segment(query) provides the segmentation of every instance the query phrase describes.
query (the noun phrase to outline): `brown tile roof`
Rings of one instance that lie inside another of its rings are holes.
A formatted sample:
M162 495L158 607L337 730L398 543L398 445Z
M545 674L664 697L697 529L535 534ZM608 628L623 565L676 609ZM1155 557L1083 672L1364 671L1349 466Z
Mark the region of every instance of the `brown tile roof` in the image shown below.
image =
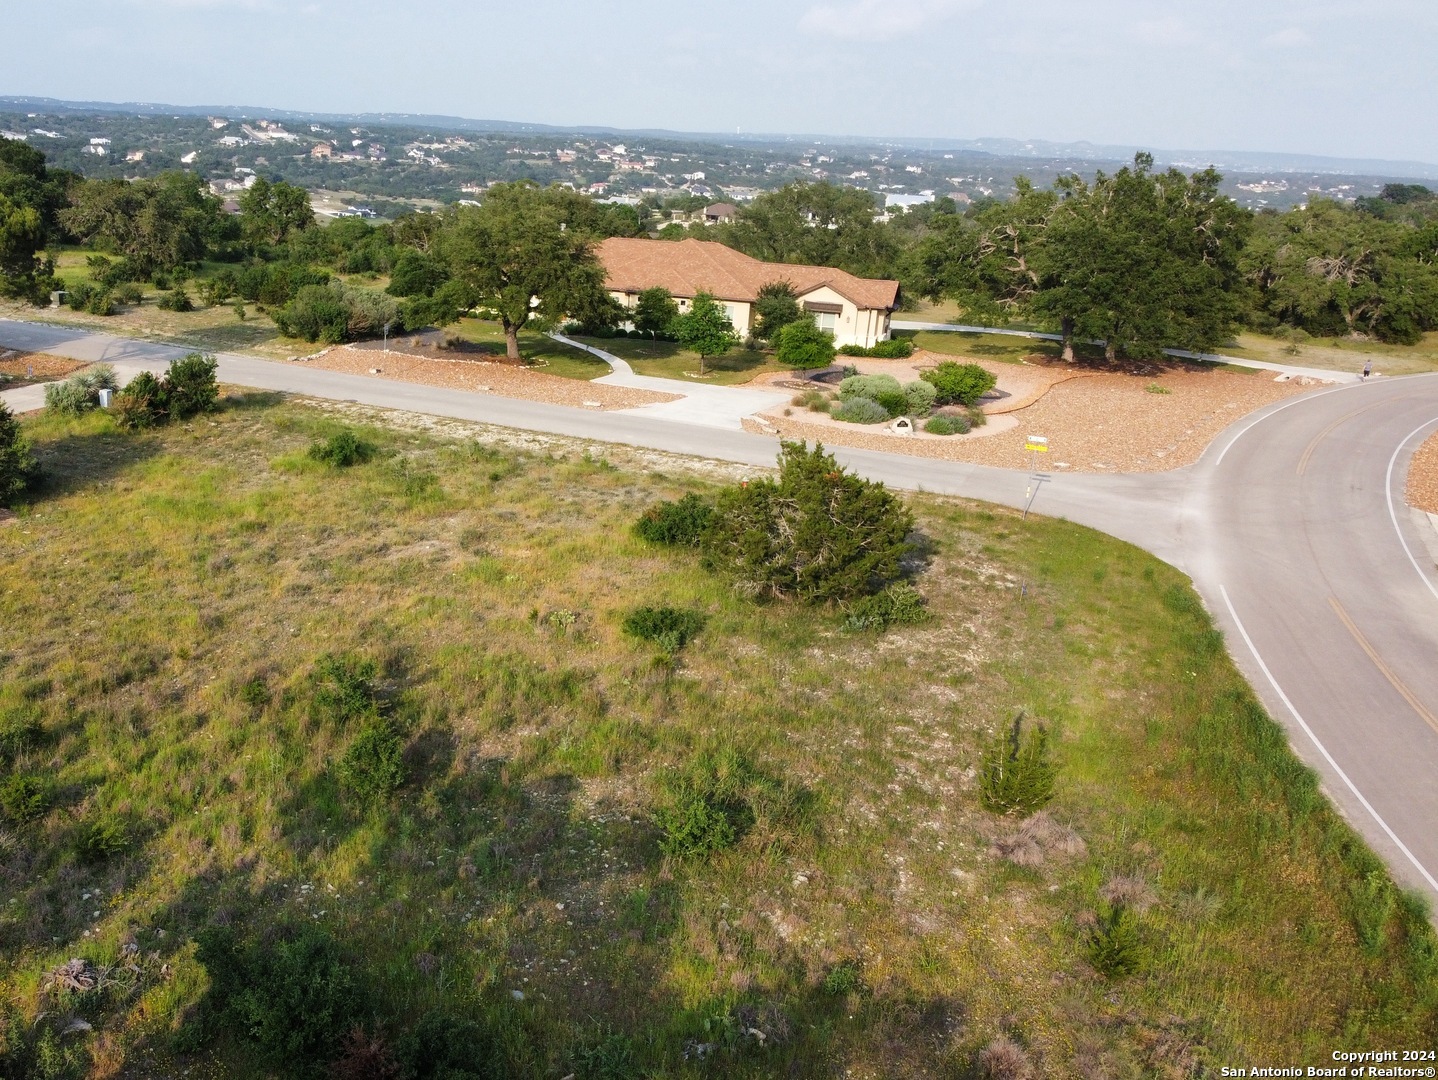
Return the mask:
M898 281L861 278L834 268L763 262L716 242L686 239L679 242L615 237L600 242L596 251L606 272L606 287L611 291L633 293L661 285L676 297L689 298L704 290L725 301L754 302L762 285L783 280L789 282L800 297L826 285L862 309L892 310L897 305Z

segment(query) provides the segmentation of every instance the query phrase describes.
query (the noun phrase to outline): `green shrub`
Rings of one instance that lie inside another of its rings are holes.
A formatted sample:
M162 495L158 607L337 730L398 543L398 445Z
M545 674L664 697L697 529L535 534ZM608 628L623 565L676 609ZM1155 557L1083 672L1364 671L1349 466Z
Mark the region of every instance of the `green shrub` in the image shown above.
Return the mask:
M214 356L193 352L180 359L171 361L164 379L169 414L173 419L185 420L197 415L214 411L218 401L217 364Z
M326 440L312 444L307 454L310 458L324 463L336 468L344 468L368 462L373 459L378 449L374 444L359 438L352 430L346 429L331 436Z
M603 1029L575 1054L575 1076L580 1080L628 1080L645 1074L639 1069L632 1040L618 1031Z
M72 379L61 382L50 383L45 386L44 398L46 408L60 414L71 415L78 415L96 407L97 399L92 397L87 387Z
M275 322L284 335L332 344L379 335L385 324L399 324L400 306L393 298L375 290L364 289L334 281L327 284L304 285L285 306L274 313Z
M256 677L247 681L239 687L238 696L241 702L252 709L261 709L269 703L271 697L268 685L262 677Z
M101 316L111 316L115 314L115 300L109 289L98 289L91 292L85 302L84 310L89 314Z
M811 451L802 443L781 443L779 480L763 479L727 489L720 499L704 547L707 564L731 575L740 591L751 595L792 596L813 603L853 599L876 591L898 578L913 526L913 516L904 503L880 484L848 473L818 444Z
M378 701L373 681L378 673L376 662L349 654L326 654L317 660L313 677L316 685L310 700L310 715L313 720L340 723L377 712Z
M77 373L64 382L47 384L45 388L46 407L62 414L78 415L98 407L100 389L115 391L118 385L116 373L110 364L98 364L85 371Z
M673 546L698 546L715 519L713 507L692 492L675 501L662 502L646 509L633 526L634 535L651 542Z
M697 858L734 846L756 821L751 788L762 781L744 755L730 746L701 752L684 769L669 773L662 782L662 798L653 815L661 834L660 845L665 854L678 858Z
M367 1015L365 996L340 946L320 928L306 926L273 940L242 942L229 928L209 927L197 933L197 958L209 976L210 986L204 1006L212 1020L211 1031L228 1031L254 1047L271 1068L296 1073L331 1056L343 1035Z
M1383 869L1373 869L1352 885L1349 898L1349 910L1361 947L1371 957L1377 957L1383 952L1386 941L1388 924L1397 906L1398 896Z
M198 283L198 293L203 303L208 307L217 306L231 300L235 295L236 284L232 275L221 274Z
M930 433L943 436L968 433L972 428L967 417L946 415L939 415L931 418L925 423L923 430Z
M916 588L906 583L897 583L877 593L854 601L846 609L845 628L851 631L883 631L895 625L910 625L925 622L929 616L923 596Z
M931 384L922 380L914 380L903 385L903 392L907 400L905 409L910 416L925 416L930 412L936 401L937 391Z
M996 386L996 376L977 364L961 364L951 361L946 361L921 374L921 378L934 386L937 392L936 403L940 405L962 404L968 406L976 404L982 396Z
M114 817L104 816L84 824L77 832L74 843L76 854L86 863L98 863L125 850L129 845L129 834L124 822Z
M390 720L372 717L362 728L338 764L337 774L342 786L363 804L371 805L386 801L404 782L403 739Z
M163 295L157 300L157 307L163 310L174 312L189 312L194 310L194 304L183 286L177 284L174 289Z
M138 283L128 282L115 286L112 290L112 294L116 302L131 306L139 306L143 301L144 295L142 287Z
M406 1030L396 1044L397 1055L407 1070L403 1075L414 1080L500 1080L509 1074L502 1068L493 1036L472 1019L453 1016L440 1012L428 1012Z
M4 401L0 401L0 507L9 507L27 490L37 474L37 465L28 440L24 435L18 421Z
M874 399L880 406L884 408L889 417L897 417L905 414L908 406L908 398L902 389L891 391L881 391Z
M818 328L813 318L805 317L785 324L773 335L778 363L797 369L816 369L826 367L832 363L835 353L833 336Z
M66 302L71 309L78 312L85 311L93 294L97 291L94 286L84 283L78 283L66 288Z
M163 291L169 290L172 284L170 276L164 272L157 271L151 276L151 280L156 289Z
M1129 908L1120 904L1107 906L1099 912L1097 922L1088 934L1085 951L1089 961L1098 972L1109 978L1119 978L1138 972L1147 961L1147 951L1143 944L1137 915Z
M849 423L864 424L872 424L884 422L891 418L889 411L876 401L866 397L851 397L840 401L838 407L832 409L830 414L834 419Z
M8 762L14 760L39 742L43 730L38 711L33 705L21 705L8 708L0 713L0 761Z
M114 405L116 421L124 429L135 430L158 426L168 418L169 398L167 385L148 371L141 371L115 396Z
M980 799L983 806L994 813L1027 817L1043 807L1052 799L1055 785L1055 768L1048 758L1047 731L1042 725L1033 725L1024 733L1024 714L1022 710L1011 724L999 733L983 756L980 766Z
M862 973L860 965L855 960L843 960L831 967L825 975L822 986L825 993L835 996L843 996L856 991L862 987Z
M623 620L622 629L628 635L657 644L664 651L671 654L679 651L703 629L706 621L704 614L694 610L644 606L632 610Z
M855 345L846 345L838 350L842 355L851 356L893 359L906 358L912 355L914 348L912 341L905 338L897 338L876 343L872 348Z
M839 386L839 395L841 399L860 397L877 400L881 393L902 393L902 387L897 379L888 374L860 375L856 374L843 379Z
M17 824L22 824L43 816L54 803L57 788L51 778L39 774L23 773L13 773L0 784L0 809L8 819Z

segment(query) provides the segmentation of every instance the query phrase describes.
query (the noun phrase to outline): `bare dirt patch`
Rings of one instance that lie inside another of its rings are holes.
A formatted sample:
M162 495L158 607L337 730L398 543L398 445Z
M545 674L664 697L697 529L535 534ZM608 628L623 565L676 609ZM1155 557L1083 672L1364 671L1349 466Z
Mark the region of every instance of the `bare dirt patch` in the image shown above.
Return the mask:
M1235 420L1263 406L1309 389L1312 384L1296 380L1278 382L1266 373L1239 373L1192 365L1134 365L1131 370L1095 370L1045 362L1036 357L1021 365L974 360L1000 378L998 388L1009 394L984 410L997 413L989 428L1006 419L1013 425L986 436L943 436L890 434L886 425L863 426L841 423L797 408L786 418L781 407L765 416L782 437L1018 469L1030 467L1030 456L1024 449L1027 435L1043 435L1049 439L1048 467L1078 472L1144 472L1169 470L1193 463L1216 435ZM926 353L907 360L910 370ZM750 430L761 431L759 425L745 421Z
M300 363L329 370L474 392L600 410L616 410L676 400L681 396L552 376L523 366L483 359L462 353L434 356L341 346Z
M63 378L88 365L84 362L43 354L24 353L12 350L0 350L0 389L13 389L31 384L48 382Z
M1411 461L1407 480L1406 499L1411 506L1429 513L1438 514L1438 433L1434 433L1420 447Z

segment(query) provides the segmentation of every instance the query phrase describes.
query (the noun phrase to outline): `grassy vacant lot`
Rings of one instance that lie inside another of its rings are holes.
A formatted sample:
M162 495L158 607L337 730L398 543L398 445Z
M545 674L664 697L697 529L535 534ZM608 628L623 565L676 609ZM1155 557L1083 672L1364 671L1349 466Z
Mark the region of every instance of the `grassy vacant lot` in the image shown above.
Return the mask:
M646 546L627 531L640 506L707 485L677 462L665 475L566 449L520 451L392 429L363 431L382 450L370 463L333 471L303 453L336 422L311 408L251 395L190 426L122 436L105 416L31 422L49 486L0 536L0 699L6 772L53 779L54 803L28 822L6 824L0 874L0 980L8 1051L81 1018L93 1028L45 1038L45 1076L273 1075L233 1028L204 1028L213 985L236 978L220 952L204 967L196 940L251 939L281 974L251 990L255 1010L304 977L362 999L366 1026L392 1044L440 1024L476 1076L970 1076L991 1041L1008 1036L1044 1077L1193 1077L1230 1065L1321 1063L1333 1048L1433 1046L1438 993L1432 931L1325 802L1234 669L1182 577L1137 550L1075 526L928 496L912 500L932 552L917 580L934 618L881 636L843 631L837 613L742 600L691 555ZM717 745L748 755L768 801L740 844L705 860L663 857L651 815L664 772ZM1050 817L1027 831L980 808L975 772L982 747L1021 707L1050 726L1059 775ZM373 662L373 693L403 739L403 784L390 802L358 804L338 781L357 727L339 720L333 658ZM675 660L624 636L621 618L642 603L700 609L708 624ZM1096 916L1114 899L1139 912L1134 974L1105 978L1090 963ZM99 990L62 990L42 976L74 957L109 975ZM306 928L330 943L330 963L305 967L286 943Z
M707 363L707 373L703 379L699 379L700 356L676 343L625 338L584 338L579 340L629 361L636 374L721 385L736 385L746 383L763 373L791 370L775 362L772 354L745 348L736 348L721 356L711 357Z
M1375 341L1312 338L1304 340L1293 349L1288 341L1254 333L1243 333L1234 343L1218 350L1230 355L1276 363L1360 373L1365 362L1372 359L1376 371L1386 375L1403 375L1438 370L1438 333L1427 333L1421 342L1413 346L1389 345Z

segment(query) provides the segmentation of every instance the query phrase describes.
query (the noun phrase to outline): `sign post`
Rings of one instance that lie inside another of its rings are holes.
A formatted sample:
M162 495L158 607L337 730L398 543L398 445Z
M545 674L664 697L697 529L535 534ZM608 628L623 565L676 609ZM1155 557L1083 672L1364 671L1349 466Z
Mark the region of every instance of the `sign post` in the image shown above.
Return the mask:
M1025 448L1031 455L1032 468L1029 486L1026 491L1026 503L1023 511L1022 520L1026 520L1029 511L1037 495L1039 486L1050 479L1050 475L1040 472L1038 464L1039 460L1039 454L1046 454L1049 450L1048 440L1045 436L1033 435L1028 435Z

